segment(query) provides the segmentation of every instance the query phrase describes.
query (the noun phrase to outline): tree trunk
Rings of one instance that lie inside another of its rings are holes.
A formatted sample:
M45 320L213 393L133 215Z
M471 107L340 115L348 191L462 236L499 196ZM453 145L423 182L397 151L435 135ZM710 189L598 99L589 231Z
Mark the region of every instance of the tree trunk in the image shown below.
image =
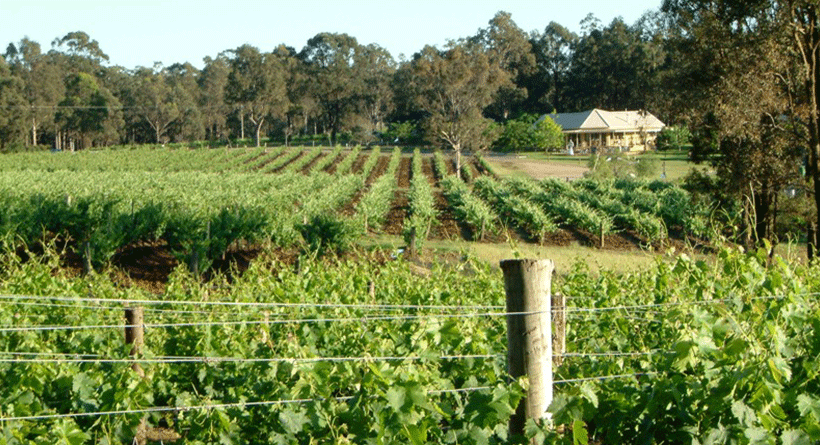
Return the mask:
M256 147L260 147L261 145L261 129L263 125L264 121L264 118L258 120L258 122L256 122L255 134L256 142Z
M456 154L456 172L457 178L461 179L461 148L460 144L457 144L453 146Z
M772 196L766 187L754 195L754 214L755 220L753 221L756 238L755 242L758 246L765 239L773 242L772 231Z
M37 123L36 118L32 118L32 143L35 148L38 144L37 127Z
M242 106L240 112L240 122L241 126L240 139L244 139L245 138L244 125L244 106Z

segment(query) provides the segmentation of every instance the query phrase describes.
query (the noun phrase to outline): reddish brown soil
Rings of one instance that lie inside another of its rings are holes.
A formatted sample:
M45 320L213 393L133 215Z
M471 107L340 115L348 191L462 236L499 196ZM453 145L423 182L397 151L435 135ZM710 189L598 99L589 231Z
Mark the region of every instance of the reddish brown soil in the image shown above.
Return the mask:
M409 203L406 194L406 189L404 190L396 190L394 193L394 199L390 210L387 215L385 222L382 228L382 232L392 235L402 235L403 222L407 215Z
M311 168L321 159L327 156L329 156L330 155L325 153L321 153L317 156L301 169L301 172L305 174L309 173Z
M412 159L409 157L402 157L399 166L397 170L398 189L406 189L410 187L410 182L412 171Z
M259 171L261 170L270 163L277 159L285 154L285 150L283 150L273 156L267 158L262 162L257 165L252 169L255 171Z
M289 165L294 162L295 162L302 157L305 156L306 152L305 150L302 150L298 155L285 164L280 166L272 172L275 173L279 172L283 170Z
M353 164L351 168L351 172L355 174L358 174L362 172L364 164L369 156L369 154L359 154L359 155L357 159Z
M435 196L436 202L436 208L439 215L436 222L431 229L429 236L432 239L446 239L450 240L461 239L468 240L472 239L472 233L468 226L459 220L453 212L447 200L441 192L436 192Z
M337 156L324 170L326 172L330 174L332 174L336 172L337 166L349 153L344 151L341 151Z
M385 156L381 156L374 167L366 181L365 186L358 190L352 199L340 210L340 214L347 216L351 216L355 214L356 210L356 206L361 199L362 196L367 192L374 181L384 174L389 164L389 157Z

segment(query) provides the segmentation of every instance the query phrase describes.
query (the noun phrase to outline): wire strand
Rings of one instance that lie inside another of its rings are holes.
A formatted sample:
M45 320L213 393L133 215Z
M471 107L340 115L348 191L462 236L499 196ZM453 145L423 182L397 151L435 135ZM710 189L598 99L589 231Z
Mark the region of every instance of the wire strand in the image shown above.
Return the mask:
M125 410L118 410L82 413L74 413L5 417L0 417L0 423L9 422L45 420L54 420L67 418L94 417L135 414L143 414L159 412L174 412L207 409L217 409L240 408L264 406L332 401L342 402L355 399L357 396L341 396L326 398L308 398L267 401L209 404L175 407L159 407ZM486 390L492 388L484 386L442 390L430 390L427 394L444 394L469 392Z
M339 322L359 322L364 323L378 321L405 321L435 318L453 318L460 319L464 318L495 317L538 314L544 312L482 312L480 313L454 314L432 314L397 316L324 318L294 319L223 321L177 323L145 323L141 325L112 324L104 325L59 325L2 327L0 333L7 332L53 331L62 330L69 331L99 329L114 329L135 328L141 326L145 328L167 328L190 327L264 325L324 323Z
M100 304L151 305L190 305L234 307L238 306L284 308L337 308L378 310L391 309L414 310L491 310L504 309L504 306L460 305L410 305L388 304L355 304L333 303L317 303L251 302L221 301L164 300L152 300L148 299L140 300L129 299L72 297L44 296L1 294L0 299L13 300L47 300L56 301L89 302Z
M128 363L159 364L202 363L207 364L230 363L288 363L349 362L405 361L483 359L489 359L504 358L502 355L477 355L447 355L435 357L411 356L388 356L334 357L296 358L254 358L193 356L185 357L161 357L122 359L102 358L16 358L0 358L0 363Z
M653 372L649 371L651 372L646 372L630 374L613 375L605 376L591 377L571 379L555 380L554 379L553 384L562 384L583 382L592 381L597 381L622 378L627 378L643 376L654 375L658 372Z

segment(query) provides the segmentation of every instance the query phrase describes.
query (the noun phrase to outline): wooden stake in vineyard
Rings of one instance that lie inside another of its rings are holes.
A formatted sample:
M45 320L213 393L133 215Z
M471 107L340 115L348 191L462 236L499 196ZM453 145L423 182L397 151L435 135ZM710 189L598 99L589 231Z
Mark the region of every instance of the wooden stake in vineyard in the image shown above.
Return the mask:
M125 331L125 343L133 345L129 354L131 357L138 358L142 353L142 348L144 344L144 311L143 307L125 308L125 318L126 322ZM173 442L182 438L176 431L168 428L149 426L147 416L144 416L141 420L136 432L133 442L136 445L146 445L149 441L156 442ZM145 378L145 373L141 366L136 362L132 364L132 368L139 377Z
M552 361L551 305L551 278L555 264L550 260L516 259L501 261L500 265L504 275L507 313L508 361L509 373L514 379L525 375L529 381L527 393L510 420L510 433L514 435L523 435L527 419L533 419L537 422L543 422L549 419L548 408L553 399L552 382L553 378Z

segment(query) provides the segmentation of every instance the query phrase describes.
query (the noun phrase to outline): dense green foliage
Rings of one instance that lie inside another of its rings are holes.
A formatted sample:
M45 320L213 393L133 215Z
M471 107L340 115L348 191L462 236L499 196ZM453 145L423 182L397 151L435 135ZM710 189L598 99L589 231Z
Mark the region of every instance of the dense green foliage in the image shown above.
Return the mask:
M777 258L770 262L764 249L750 255L727 250L708 262L696 261L684 256L641 273L620 276L607 272L593 279L580 265L567 276L561 287L565 295L579 297L574 305L590 307L623 307L617 310L567 311L572 334L568 339L568 354L556 378L567 379L628 374L625 378L586 381L577 386L559 388L552 408L557 424L570 424L579 419L585 425L591 442L616 443L689 443L788 444L813 443L820 439L819 359L820 347L820 308L817 297L818 269L790 265Z
M7 302L0 306L0 375L7 384L0 387L1 418L44 416L3 422L2 443L130 443L144 415L152 426L162 422L185 436L185 443L241 443L265 438L270 443L351 442L519 443L507 435L507 421L523 390L506 377L504 319L500 315L475 317L467 314L498 311L504 300L501 273L470 261L458 267L435 267L430 277L421 277L402 260L383 263L366 261L318 263L304 258L297 272L284 265L259 261L229 285L203 284L181 268L172 277L161 302L145 303L148 329L141 363L146 379L132 372L122 337L123 302L150 299L139 291L117 288L98 275L69 279L53 273L59 259L51 254L23 263L15 254L3 254L0 293ZM554 423L569 426L562 433L529 424L526 434L549 443L812 443L820 438L820 367L820 311L815 294L820 286L818 270L769 259L765 251L749 254L727 249L707 263L683 256L660 261L649 270L623 275L603 271L592 275L582 263L560 273L553 289L569 297L567 349L555 371ZM54 415L126 410L132 413L59 418ZM172 411L143 412L158 407L179 407ZM38 295L60 297L40 301ZM367 292L372 280L376 294Z
M408 215L403 226L403 234L406 242L414 249L420 249L427 238L432 226L436 222L437 212L432 187L428 178L422 171L422 158L420 150L416 149L413 156L412 165L412 175L408 198L409 204Z
M542 119L535 115L527 114L517 119L507 121L501 134L494 144L494 148L500 151L525 151L540 150L555 151L562 148L564 144L564 138L560 126L547 115Z
M0 294L59 295L64 301L12 300L0 307L2 326L71 325L79 329L0 330L0 374L2 378L0 418L172 407L180 410L147 414L150 425L165 421L189 443L303 443L316 442L385 443L466 443L507 442L506 422L522 391L504 378L504 318L461 316L504 301L498 274L479 264L466 265L472 272L466 275L452 268L435 268L434 279L419 278L402 260L381 265L367 261L318 263L304 259L297 274L283 264L259 262L228 286L202 285L182 268L173 276L160 305L146 305L145 379L131 371L122 335L122 305L108 299L142 300L150 297L137 291L118 289L97 276L74 280L51 275L56 256L21 264L13 254L1 256ZM3 422L1 443L95 443L130 444L144 412L128 414ZM230 403L227 407L209 409L184 407ZM368 281L375 281L375 295L368 296ZM84 300L93 287L95 302ZM112 328L81 328L104 325Z

